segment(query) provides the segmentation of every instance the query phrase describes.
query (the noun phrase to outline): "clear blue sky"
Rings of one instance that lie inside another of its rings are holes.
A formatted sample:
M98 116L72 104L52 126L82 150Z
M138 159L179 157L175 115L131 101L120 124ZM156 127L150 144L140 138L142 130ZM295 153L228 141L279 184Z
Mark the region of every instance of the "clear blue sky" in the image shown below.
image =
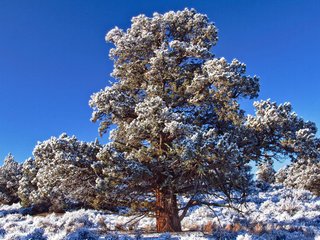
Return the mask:
M19 0L0 0L0 164L8 152L12 152L18 161L23 161L30 156L37 141L42 141L65 132L71 135L76 135L80 140L91 141L98 137L97 129L98 125L90 122L91 109L87 106L90 95L107 85L112 67L112 63L108 58L109 45L104 42L105 33L115 26L126 28L130 25L130 17L143 13L149 16L155 11L163 13L169 10L180 10L186 7L193 7L202 13L206 13L219 29L219 41L214 51L217 57L226 57L229 61L236 58L246 63L250 74L255 74L261 77L261 93L259 99L270 98L278 102L291 101L295 111L306 119L316 122L320 127L320 100L319 96L320 84L320 13L320 0L284 0L280 1L202 0L187 1L179 0L143 0L116 0L84 1L58 0ZM250 113L252 106L244 105Z

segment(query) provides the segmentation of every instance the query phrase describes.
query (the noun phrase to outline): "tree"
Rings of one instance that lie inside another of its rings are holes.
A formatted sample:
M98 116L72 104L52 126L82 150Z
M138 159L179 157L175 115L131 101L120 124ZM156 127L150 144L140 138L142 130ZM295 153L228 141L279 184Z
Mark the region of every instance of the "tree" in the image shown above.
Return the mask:
M192 10L186 10L161 14L156 13L150 18L140 15L132 19L132 25L126 32L116 27L106 35L106 40L116 46L110 50L110 56L114 63L113 77L115 81L112 85L92 95L89 104L93 109L92 122L100 121L99 131L102 136L112 128L110 135L111 141L97 155L107 166L104 179L99 180L100 185L112 186L118 198L131 203L135 210L155 213L158 232L173 231L181 231L181 221L190 207L197 205L229 206L233 202L243 200L247 193L251 177L248 162L253 161L265 161L288 154L293 158L302 154L303 143L296 142L296 132L300 129L308 129L312 132L316 131L314 124L306 122L292 113L290 104L277 105L269 100L255 103L256 116L246 116L237 101L242 98L252 99L258 96L259 88L259 78L246 75L246 65L235 59L229 64L224 58L216 58L210 49L218 42L216 26L204 15ZM225 204L205 198L206 194L220 196L224 196ZM182 207L177 200L177 194L189 197L189 202Z
M4 163L4 165L0 167L0 204L10 204L18 202L19 200L17 193L20 177L21 179L21 164L17 163L14 159L14 157L10 154L5 158Z
M92 143L88 143L79 141L74 136L70 137L63 133L59 138L53 137L46 141L38 143L33 152L34 159L30 158L23 165L23 176L20 182L19 195L24 206L32 206L43 207L46 211L48 207L50 211L59 212L75 208L83 207L106 208L110 206L105 196L98 192L95 186L96 177L101 173L95 170L100 168L95 167L102 163L97 160L96 155L101 148L100 144L96 142Z

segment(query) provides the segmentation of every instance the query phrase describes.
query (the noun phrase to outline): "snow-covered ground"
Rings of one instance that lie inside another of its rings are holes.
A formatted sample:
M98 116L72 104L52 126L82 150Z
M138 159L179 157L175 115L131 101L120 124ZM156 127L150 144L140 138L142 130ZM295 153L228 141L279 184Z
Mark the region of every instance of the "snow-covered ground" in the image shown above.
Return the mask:
M139 222L135 223L138 218L128 223L133 217L118 216L99 211L84 209L63 214L44 214L36 216L25 215L19 204L0 207L0 239L15 240L64 239L70 240L91 239L240 239L316 239L320 240L320 198L314 196L307 191L286 189L275 185L265 192L254 191L249 197L247 204L241 208L242 213L227 209L200 207L192 209L187 217L182 222L184 232L177 234L160 234L152 233L155 228L155 220L148 218L142 218Z

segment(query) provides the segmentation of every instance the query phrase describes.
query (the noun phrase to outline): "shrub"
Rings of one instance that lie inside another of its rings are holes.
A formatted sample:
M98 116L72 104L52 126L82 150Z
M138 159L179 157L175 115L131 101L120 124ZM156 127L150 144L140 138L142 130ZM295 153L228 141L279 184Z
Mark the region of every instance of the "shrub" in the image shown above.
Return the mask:
M101 168L93 167L100 164L95 156L101 147L98 142L89 143L78 141L76 137L70 137L63 133L59 138L53 137L46 141L38 143L33 152L34 158L28 159L23 165L23 176L20 182L19 193L23 206L35 206L43 211L63 212L67 210L79 208L108 208L108 202L104 194L98 191L95 186L97 177Z

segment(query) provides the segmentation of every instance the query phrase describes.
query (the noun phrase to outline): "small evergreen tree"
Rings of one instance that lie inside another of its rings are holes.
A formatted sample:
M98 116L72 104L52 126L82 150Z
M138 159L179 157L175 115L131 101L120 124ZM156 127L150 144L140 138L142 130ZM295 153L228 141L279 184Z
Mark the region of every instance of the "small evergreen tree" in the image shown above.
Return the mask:
M223 58L216 58L212 52L212 48L218 40L216 27L207 17L192 10L186 10L161 14L155 13L151 18L141 15L133 18L131 26L126 32L116 27L107 34L106 40L116 45L110 51L110 56L114 63L112 75L116 80L113 85L92 95L90 105L93 109L92 122L100 121L99 131L101 135L107 132L113 123L114 128L110 134L112 141L99 152L98 156L107 166L104 179L99 179L99 186L112 187L117 198L130 202L136 211L154 212L157 220L157 232L181 231L181 221L190 207L197 205L218 205L222 203L205 199L206 194L224 196L227 204L245 198L250 180L249 161L263 162L289 155L293 158L302 155L313 155L313 148L298 139L298 131L304 129L314 134L316 129L313 123L305 122L293 112L289 103L279 105L269 100L255 103L256 115L246 117L238 102L242 98L254 98L258 96L259 88L258 78L246 75L246 65L235 59L229 63ZM189 202L181 207L177 201L177 195L189 196Z
M21 177L21 165L15 161L13 156L10 154L5 158L4 163L4 165L0 167L0 204L10 204L18 202L19 200L17 192L19 184L19 181Z
M102 173L95 170L102 168L95 167L100 164L96 156L101 147L99 143L88 143L78 141L74 136L70 137L63 133L59 138L53 137L46 141L37 144L33 152L34 159L28 159L23 165L23 176L20 182L19 195L24 206L34 206L48 208L51 211L59 212L74 208L84 207L105 208L109 206L105 195L100 194L95 187L96 183L96 178Z
M264 162L258 165L258 169L256 173L257 177L257 180L263 182L263 183L267 183L269 184L274 183L275 179L275 173L276 173L274 169L273 170L273 165L272 161L266 161L268 162Z

